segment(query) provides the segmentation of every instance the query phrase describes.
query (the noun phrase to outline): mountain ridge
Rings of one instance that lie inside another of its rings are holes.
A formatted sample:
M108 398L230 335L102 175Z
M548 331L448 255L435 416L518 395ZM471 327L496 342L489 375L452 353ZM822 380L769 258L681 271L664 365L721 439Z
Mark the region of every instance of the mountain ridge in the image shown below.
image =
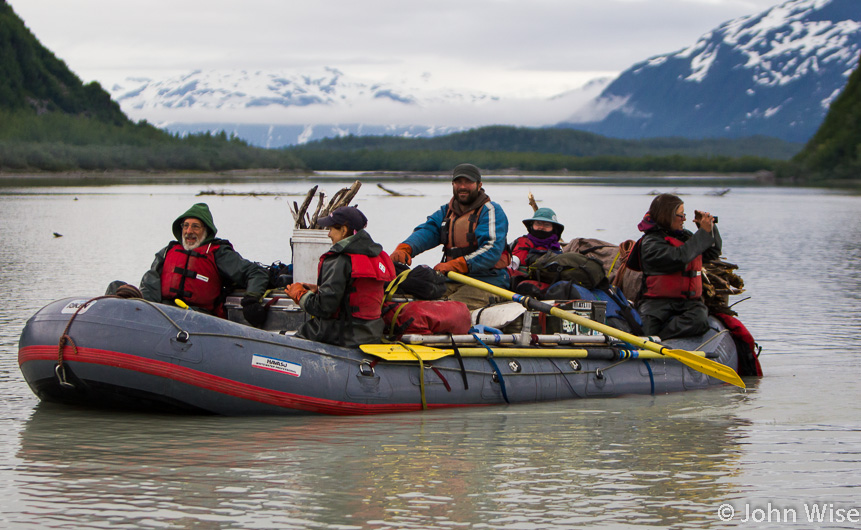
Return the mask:
M691 46L637 63L611 82L594 103L611 109L602 120L578 120L576 114L558 125L621 138L680 136L689 138L769 135L796 142L808 140L822 122L830 104L843 88L861 53L861 5L855 0L791 0L758 14L734 19L705 34Z

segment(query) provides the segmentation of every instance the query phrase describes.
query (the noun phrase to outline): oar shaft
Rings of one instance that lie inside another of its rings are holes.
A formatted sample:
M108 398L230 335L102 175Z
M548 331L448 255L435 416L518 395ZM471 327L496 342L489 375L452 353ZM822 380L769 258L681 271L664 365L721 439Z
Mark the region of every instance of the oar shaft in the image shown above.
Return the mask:
M493 357L506 358L510 357L533 358L575 358L609 360L616 360L622 358L655 359L666 359L666 356L649 350L639 350L618 354L613 350L607 349L598 351L594 350L563 348L544 349L526 348L495 348L493 352ZM486 348L459 348L460 354L464 357L485 357L489 354ZM690 352L700 357L705 357L704 351ZM446 350L450 355L454 355L454 350Z
M475 287L496 295L522 304L528 309L540 311L573 323L581 325L636 346L642 347L659 353L667 347L653 342L647 339L633 335L612 327L560 309L549 304L472 278L455 272L449 272L448 277L461 283Z
M626 342L632 345L642 347L675 359L696 370L721 380L745 389L744 383L732 368L710 360L698 357L690 352L678 349L670 349L664 346L569 312L564 311L551 305L466 276L455 272L447 272L448 278L522 304L528 309L535 309L582 326L589 328Z
M487 333L472 335L431 335L407 334L400 337L401 342L413 344L437 344L442 345L451 344L452 340L457 344L476 344L475 336L488 345L509 344L518 344L521 340L521 334L503 334L499 335ZM559 334L539 334L530 336L530 340L534 340L538 344L576 344L607 345L607 339L602 335L573 335L557 333Z

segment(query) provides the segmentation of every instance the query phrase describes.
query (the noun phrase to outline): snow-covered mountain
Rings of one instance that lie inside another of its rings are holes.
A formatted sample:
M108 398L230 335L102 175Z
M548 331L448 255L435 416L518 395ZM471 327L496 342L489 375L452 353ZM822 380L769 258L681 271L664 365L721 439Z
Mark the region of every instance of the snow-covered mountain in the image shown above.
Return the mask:
M203 116L212 111L228 112L233 111L245 112L258 108L270 110L317 106L355 108L382 102L410 106L425 106L439 103L472 105L498 99L486 94L457 92L452 90L431 92L405 83L388 85L349 78L335 68L325 68L316 72L208 71L197 70L181 76L160 80L145 78L130 78L110 88L114 99L134 114L153 116L168 111L187 110L189 115L196 113Z
M226 131L259 146L281 147L326 137L377 134L424 137L455 132L482 125L548 126L555 124L622 138L681 136L686 138L772 136L800 143L811 137L858 63L861 46L861 0L791 0L759 14L731 20L703 36L692 46L638 63L614 79L602 79L577 90L551 98L527 100L457 89L429 89L426 79L400 79L382 83L349 76L334 68L299 72L197 71L167 79L128 79L111 87L111 95L131 119L143 119L176 133Z
M626 70L603 91L599 98L561 124L614 137L631 138L678 136L689 138L769 135L792 141L807 141L823 121L831 103L844 87L850 74L858 65L861 48L861 0L791 0L759 14L735 19L704 35L692 46L676 52L651 58ZM600 109L605 116L598 121L582 115L583 110L593 114Z
M431 89L423 85L421 78L381 83L348 76L333 67L314 71L292 72L250 71L196 71L166 79L128 78L110 87L111 96L134 121L142 119L176 133L217 132L222 130L259 146L270 147L298 144L322 138L349 135L392 135L412 137L428 137L460 131L477 126L495 124L538 126L553 123L576 107L599 95L610 79L596 80L579 89L550 98L529 100L504 98L496 95L472 91L451 89Z

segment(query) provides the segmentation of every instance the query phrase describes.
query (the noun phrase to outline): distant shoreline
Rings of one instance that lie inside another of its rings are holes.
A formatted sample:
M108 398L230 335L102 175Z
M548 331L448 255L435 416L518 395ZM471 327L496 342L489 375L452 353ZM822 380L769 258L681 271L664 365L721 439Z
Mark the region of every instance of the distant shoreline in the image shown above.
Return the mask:
M10 172L0 171L0 186L67 186L71 185L96 186L131 184L233 183L298 181L344 181L363 180L385 182L431 182L448 180L449 173L405 172L324 171L316 172L257 169L214 172L182 171L155 172L118 170L104 171L24 172ZM591 183L600 184L647 185L656 182L671 182L678 185L774 185L774 177L769 173L717 174L619 172L523 172L516 170L487 171L482 179L489 182L532 183Z

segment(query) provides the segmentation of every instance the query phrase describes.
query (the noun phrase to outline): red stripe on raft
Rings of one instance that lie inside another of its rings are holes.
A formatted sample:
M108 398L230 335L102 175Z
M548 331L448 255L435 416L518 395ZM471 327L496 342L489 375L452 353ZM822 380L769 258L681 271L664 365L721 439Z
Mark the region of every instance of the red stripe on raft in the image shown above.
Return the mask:
M166 378L196 387L239 398L285 408L335 415L378 414L421 410L421 403L379 404L366 404L323 399L282 392L240 382L170 363L107 350L78 347L76 351L71 346L65 346L63 354L64 361L103 365ZM27 346L19 349L18 360L19 366L29 361L57 361L57 346ZM428 404L428 408L445 408L483 405L447 404Z

